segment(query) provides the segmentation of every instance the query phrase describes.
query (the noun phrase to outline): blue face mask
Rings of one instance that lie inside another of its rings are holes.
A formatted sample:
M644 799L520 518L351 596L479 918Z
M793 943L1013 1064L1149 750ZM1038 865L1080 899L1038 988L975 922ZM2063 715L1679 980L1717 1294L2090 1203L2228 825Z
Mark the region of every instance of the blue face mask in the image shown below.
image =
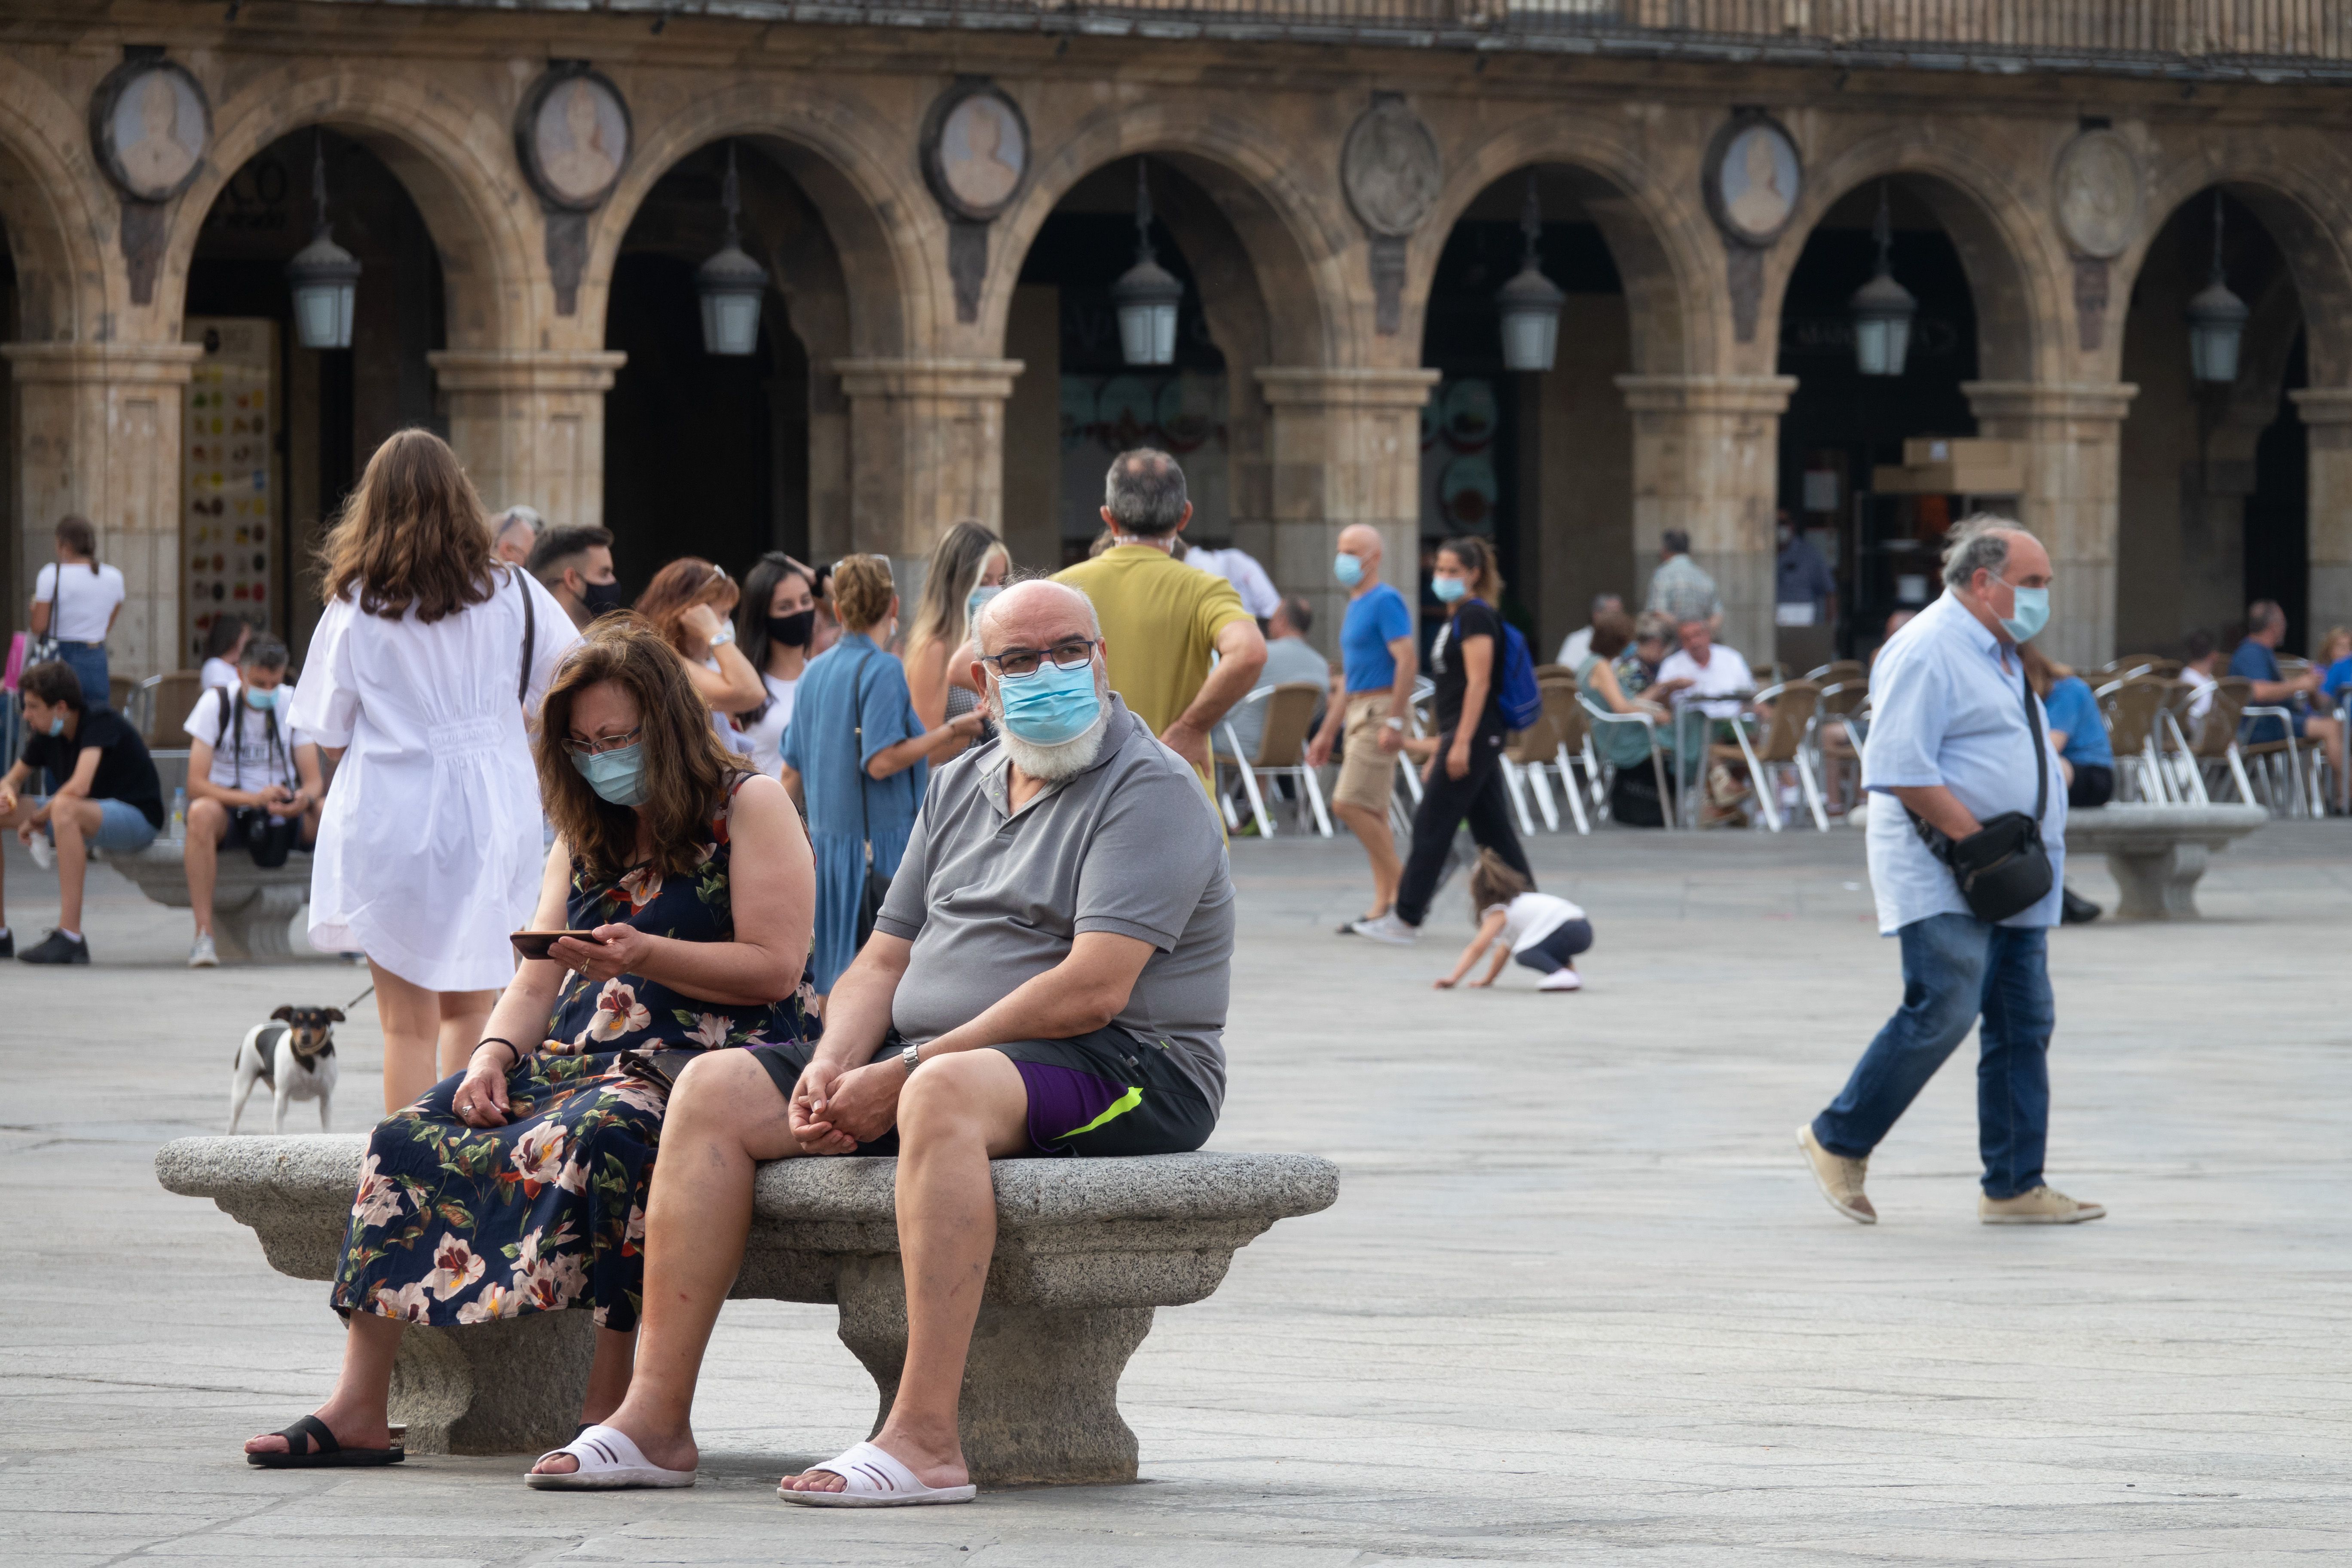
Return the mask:
M1029 676L998 679L997 689L1004 726L1013 736L1035 744L1049 745L1065 742L1085 732L1101 714L1101 699L1097 689L1094 665L1091 661L1076 669L1065 670L1048 661Z
M632 807L643 803L644 794L642 741L618 750L593 755L571 754L573 765L601 799L615 806Z
M1334 575L1341 585L1353 588L1361 582L1363 575L1363 565L1359 558L1349 553L1341 552L1336 556L1334 563Z
M1432 591L1442 603L1450 604L1456 602L1467 595L1468 585L1463 579L1441 576L1433 578Z
M2047 587L2018 587L2012 585L2014 603L2014 616L2000 617L2002 626L2017 643L2031 641L2046 626L2049 616L2049 595Z
M280 690L276 688L266 689L257 689L248 685L245 689L244 698L247 704L254 710L266 711L275 708L279 701Z
M1001 586L990 585L977 585L967 597L967 626L976 621L983 606L1003 590Z
M51 738L58 738L63 736L66 729L66 715L59 713L50 721L47 732Z

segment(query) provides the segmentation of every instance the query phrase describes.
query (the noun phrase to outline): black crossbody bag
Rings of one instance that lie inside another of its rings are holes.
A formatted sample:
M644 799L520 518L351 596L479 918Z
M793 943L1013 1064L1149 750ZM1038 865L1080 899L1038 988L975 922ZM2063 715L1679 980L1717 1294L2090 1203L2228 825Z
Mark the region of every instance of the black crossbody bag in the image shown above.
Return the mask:
M2021 697L2033 742L2038 782L2034 813L2008 812L1983 821L1977 832L1957 841L1912 813L1914 827L1933 854L1949 868L1970 913L1979 920L1992 924L2028 910L2048 894L2054 882L2053 869L2041 833L2041 819L2047 806L2048 775L2044 740L2030 684L2021 673Z

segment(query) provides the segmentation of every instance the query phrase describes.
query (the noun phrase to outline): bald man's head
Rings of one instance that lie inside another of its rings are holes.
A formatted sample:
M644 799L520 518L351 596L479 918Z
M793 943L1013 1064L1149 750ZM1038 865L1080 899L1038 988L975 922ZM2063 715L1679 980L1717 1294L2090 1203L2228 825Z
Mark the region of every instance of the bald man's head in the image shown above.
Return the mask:
M1013 584L986 603L972 628L979 654L992 655L1010 647L1045 648L1075 637L1100 641L1100 623L1090 600L1083 592L1068 584L1043 579L1033 579Z
M1339 554L1352 557L1360 564L1361 572L1355 581L1359 584L1369 584L1379 580L1384 548L1381 534L1374 529L1361 523L1346 526L1338 535L1336 545Z

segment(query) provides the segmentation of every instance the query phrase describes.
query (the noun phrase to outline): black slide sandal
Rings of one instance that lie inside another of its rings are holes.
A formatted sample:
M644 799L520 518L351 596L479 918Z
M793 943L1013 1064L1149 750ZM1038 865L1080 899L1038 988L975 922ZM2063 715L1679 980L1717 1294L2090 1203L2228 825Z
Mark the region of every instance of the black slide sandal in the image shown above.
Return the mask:
M284 1468L379 1467L404 1461L404 1449L396 1445L387 1448L348 1448L340 1444L331 1432L315 1415L307 1415L276 1435L285 1437L289 1445L288 1453L247 1453L248 1463L258 1468ZM306 1445L302 1451L294 1451L292 1447L299 1439Z

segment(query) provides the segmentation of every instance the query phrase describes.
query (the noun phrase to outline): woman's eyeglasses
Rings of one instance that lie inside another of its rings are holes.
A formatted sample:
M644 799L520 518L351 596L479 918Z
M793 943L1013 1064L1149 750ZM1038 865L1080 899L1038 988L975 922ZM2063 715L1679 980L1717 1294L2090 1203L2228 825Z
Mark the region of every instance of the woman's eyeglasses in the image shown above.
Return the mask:
M574 755L586 756L601 755L624 749L634 743L642 736L643 729L641 725L622 734L602 737L588 741L568 739L565 742L566 749Z
M1095 640L1073 638L1057 643L1048 649L1010 648L994 655L982 655L982 661L994 667L1001 678L1016 679L1033 675L1049 659L1056 668L1067 671L1084 668L1091 662L1097 644Z

